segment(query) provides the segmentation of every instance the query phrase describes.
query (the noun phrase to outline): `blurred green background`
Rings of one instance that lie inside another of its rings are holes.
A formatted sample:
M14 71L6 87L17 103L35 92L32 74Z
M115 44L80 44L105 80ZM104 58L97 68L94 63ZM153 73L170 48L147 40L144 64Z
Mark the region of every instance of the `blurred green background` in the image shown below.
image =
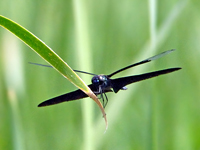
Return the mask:
M164 51L175 48L176 51L162 58L147 64L127 70L113 77L114 78L174 67L182 67L182 70L166 75L137 83L128 86L128 90L120 92L116 94L112 93L107 94L109 101L106 110L109 126L107 131L104 135L105 126L101 112L94 102L89 98L42 108L36 107L40 102L76 89L77 88L53 69L27 64L31 62L45 64L47 63L21 41L4 28L0 28L0 149L33 150L42 150L46 149L59 150L67 149L102 150L120 149L153 150L196 150L200 149L200 93L199 64L200 50L199 46L200 36L200 2L196 0L143 1L137 0L103 0L99 1L91 0L34 0L9 1L0 0L0 14L9 18L18 23L33 33L48 45L74 69L82 70L98 74L109 74L116 70ZM86 83L90 85L91 75L81 76Z

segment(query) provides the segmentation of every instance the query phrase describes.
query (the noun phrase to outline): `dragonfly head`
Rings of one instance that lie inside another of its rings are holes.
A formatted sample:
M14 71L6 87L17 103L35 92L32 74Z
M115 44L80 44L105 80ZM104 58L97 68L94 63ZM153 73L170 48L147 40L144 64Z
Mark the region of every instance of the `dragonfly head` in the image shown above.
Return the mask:
M109 82L109 80L107 76L105 75L96 75L94 76L93 76L92 80L92 84L96 87L98 88L99 86L103 87L107 87Z

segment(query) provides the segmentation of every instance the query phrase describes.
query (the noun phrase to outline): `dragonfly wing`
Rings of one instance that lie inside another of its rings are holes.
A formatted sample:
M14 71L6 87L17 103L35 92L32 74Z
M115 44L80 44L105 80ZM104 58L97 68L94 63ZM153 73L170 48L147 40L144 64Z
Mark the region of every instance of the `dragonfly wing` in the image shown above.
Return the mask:
M68 101L76 100L87 97L89 96L82 91L83 90L78 89L78 90L68 93L61 95L45 101L39 104L38 107L40 107L52 105ZM88 86L92 89L90 90L94 89L92 84Z
M106 76L110 77L118 73L130 68L136 66L150 62L153 60L155 60L164 56L174 51L176 49L172 49L167 51L166 51L152 57L148 58L144 60L133 64L128 66L116 71L109 75Z
M182 68L168 68L170 69L161 70L153 72L151 72L143 74L131 76L114 79L111 79L111 85L115 93L116 93L125 86L132 83L147 79L161 75L173 72L174 71L176 71Z
M83 90L78 89L78 90L68 93L61 95L57 97L55 97L51 99L45 101L39 104L38 107L40 107L52 105L64 102L76 100L88 97L89 96L82 91ZM96 95L100 94L94 91L97 91L95 87L91 84L89 85L88 85L90 89L94 92L95 92ZM113 92L110 90L106 90L103 92Z
M45 101L39 104L38 107L40 107L52 105L68 101L76 100L87 97L87 96L83 91L79 89L79 90L74 91L69 93L64 94L57 97L55 97L51 99Z

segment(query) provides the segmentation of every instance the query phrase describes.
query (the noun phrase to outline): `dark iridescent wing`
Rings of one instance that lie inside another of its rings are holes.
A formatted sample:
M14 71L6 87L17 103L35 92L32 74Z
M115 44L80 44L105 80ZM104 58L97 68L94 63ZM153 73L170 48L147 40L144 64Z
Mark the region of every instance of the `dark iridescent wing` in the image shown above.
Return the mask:
M51 99L45 101L39 104L38 107L40 107L52 105L64 102L76 100L88 97L89 96L85 94L82 90L78 89L78 90L68 93L61 95L57 97L55 97ZM90 89L94 92L96 91L95 87L91 84L89 85L88 85ZM104 92L112 92L112 90L107 90ZM97 96L100 93L96 93Z
M38 107L40 107L52 105L60 103L67 101L77 100L83 98L87 97L87 96L84 92L79 89L79 90L74 91L69 93L64 94L59 96L45 101L39 104Z
M129 84L143 80L147 79L161 75L173 72L174 71L176 71L182 68L168 68L170 69L161 70L153 72L146 73L144 74L131 76L125 77L114 79L110 79L111 81L111 85L115 93L116 93L123 87Z
M138 65L146 63L159 58L164 56L165 55L170 53L174 51L175 51L175 49L171 49L171 50L166 51L152 57L151 57L139 62L128 66L116 71L109 75L107 75L109 78L114 75L120 72L135 66L139 66Z

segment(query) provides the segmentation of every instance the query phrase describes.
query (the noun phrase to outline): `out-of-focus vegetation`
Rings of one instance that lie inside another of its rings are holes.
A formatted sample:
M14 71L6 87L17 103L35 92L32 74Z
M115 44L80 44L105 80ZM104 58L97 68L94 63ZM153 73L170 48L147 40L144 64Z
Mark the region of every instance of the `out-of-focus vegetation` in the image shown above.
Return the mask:
M125 1L111 0L94 1L90 0L54 1L8 1L2 0L0 4L0 14L9 18L20 24L32 32L41 39L65 60L72 68L92 72L98 74L108 74L120 68L162 52L173 48L178 49L169 55L147 64L130 69L113 77L132 75L172 67L182 67L182 70L163 76L133 84L128 86L128 90L120 92L116 94L112 93L107 94L109 99L106 109L109 126L108 131L103 135L105 125L100 110L90 98L42 108L36 107L39 103L45 100L71 91L77 88L53 69L28 64L28 62L46 63L42 59L21 41L5 29L0 28L0 136L0 149L38 150L51 149L120 149L136 149L140 150L153 149L169 150L174 149L200 149L200 102L199 97L200 81L199 76L200 50L199 46L200 36L200 7L200 2L196 0L156 1L123 0ZM90 85L91 76L83 76L84 81Z

